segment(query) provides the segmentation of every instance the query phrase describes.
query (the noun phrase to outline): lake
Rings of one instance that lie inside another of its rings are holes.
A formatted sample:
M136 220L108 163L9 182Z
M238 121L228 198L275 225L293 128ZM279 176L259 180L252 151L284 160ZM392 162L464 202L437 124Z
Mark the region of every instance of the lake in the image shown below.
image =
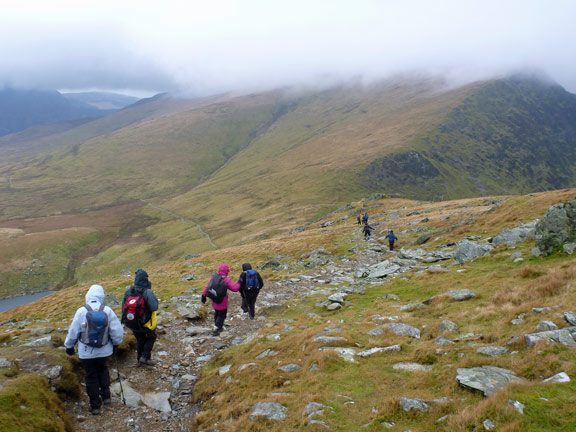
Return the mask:
M0 313L4 312L17 307L23 305L33 302L46 296L56 291L46 291L44 292L38 293L21 296L5 299L0 299Z

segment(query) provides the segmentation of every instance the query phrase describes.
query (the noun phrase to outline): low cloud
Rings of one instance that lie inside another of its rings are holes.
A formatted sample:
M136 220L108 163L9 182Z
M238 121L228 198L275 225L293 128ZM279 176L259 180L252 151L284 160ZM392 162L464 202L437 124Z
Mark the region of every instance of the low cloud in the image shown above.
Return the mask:
M121 3L102 0L91 11L67 0L54 0L51 5L33 15L14 6L0 17L0 56L3 66L0 70L0 83L9 83L15 86L78 89L86 88L131 89L153 92L181 90L197 96L226 91L258 90L293 84L335 81L359 76L371 80L411 70L448 75L461 82L530 69L540 70L576 93L576 60L573 54L576 29L572 21L576 13L576 4L572 1L511 0L504 2L493 0L476 1L446 0L438 2L407 0L402 2L382 0L272 2L260 0L214 0L210 2L190 2L185 6L173 0L150 6L130 0Z

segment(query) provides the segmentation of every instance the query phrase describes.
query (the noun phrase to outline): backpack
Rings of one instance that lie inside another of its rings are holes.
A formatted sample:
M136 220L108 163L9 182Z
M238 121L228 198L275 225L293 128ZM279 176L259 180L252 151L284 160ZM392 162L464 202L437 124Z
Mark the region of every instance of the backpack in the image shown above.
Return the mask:
M249 290L258 289L258 285L257 271L252 269L250 269L245 272L246 274L246 289Z
M90 305L86 304L84 307L87 309L86 320L86 327L83 326L83 330L81 334L80 341L89 346L97 348L105 346L109 342L108 327L108 315L103 310L105 306L101 304L99 310L93 310Z
M132 287L129 295L126 299L123 306L121 322L129 328L133 330L141 330L146 321L145 316L145 302L144 297L140 294Z
M214 303L222 303L227 293L228 286L223 280L222 276L218 275L219 274L214 274L211 279L207 288L206 297L210 298Z

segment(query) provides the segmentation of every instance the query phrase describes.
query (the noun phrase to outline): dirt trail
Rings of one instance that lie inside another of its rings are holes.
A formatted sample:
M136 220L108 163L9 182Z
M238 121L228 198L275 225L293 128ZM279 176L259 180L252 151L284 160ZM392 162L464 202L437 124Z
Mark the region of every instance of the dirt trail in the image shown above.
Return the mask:
M169 210L162 208L143 199L138 199L145 204L158 210L171 215L180 220L184 222L192 223L192 224L196 225L202 235L206 237L210 243L214 248L214 249L218 249L218 247L213 241L208 233L204 231L200 224L194 221L185 218Z

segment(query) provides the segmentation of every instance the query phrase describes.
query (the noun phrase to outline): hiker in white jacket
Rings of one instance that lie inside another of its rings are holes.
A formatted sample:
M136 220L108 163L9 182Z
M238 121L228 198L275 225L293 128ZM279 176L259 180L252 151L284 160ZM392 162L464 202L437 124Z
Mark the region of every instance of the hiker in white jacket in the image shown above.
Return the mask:
M110 380L107 362L107 358L113 354L116 348L123 340L124 331L120 321L113 310L107 306L102 306L104 301L104 288L99 285L92 285L86 295L86 305L78 309L71 324L64 344L68 355L75 355L74 347L78 341L78 354L86 373L86 390L90 400L90 412L95 415L99 414L102 403L107 404L111 403L110 388ZM94 331L99 338L97 342L88 339L90 327L87 317L90 309L99 312L101 317L105 314L105 326L99 336L97 330Z

